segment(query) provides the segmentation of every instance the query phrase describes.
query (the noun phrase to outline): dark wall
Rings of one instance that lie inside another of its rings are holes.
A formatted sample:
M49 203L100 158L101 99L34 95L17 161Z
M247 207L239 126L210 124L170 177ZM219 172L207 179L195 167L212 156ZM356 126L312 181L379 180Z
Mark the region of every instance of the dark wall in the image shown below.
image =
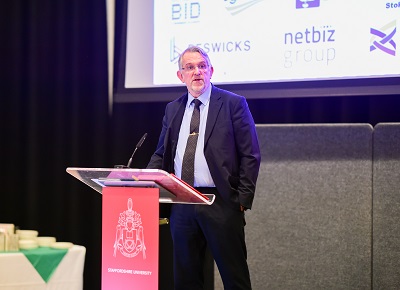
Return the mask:
M100 289L101 245L101 196L65 172L67 166L86 167L111 167L115 164L126 164L137 142L146 131L149 135L133 160L133 167L144 167L155 148L160 130L165 103L136 103L114 104L113 115L109 114L107 99L107 60L105 6L104 1L54 0L25 1L15 0L3 3L1 19L6 32L2 41L3 54L0 118L1 124L0 161L3 171L0 178L0 222L13 223L23 229L37 229L40 235L54 235L60 241L69 241L87 247L85 270L85 289ZM338 98L310 98L249 100L249 106L257 123L360 123L399 122L400 94L396 96L378 96Z

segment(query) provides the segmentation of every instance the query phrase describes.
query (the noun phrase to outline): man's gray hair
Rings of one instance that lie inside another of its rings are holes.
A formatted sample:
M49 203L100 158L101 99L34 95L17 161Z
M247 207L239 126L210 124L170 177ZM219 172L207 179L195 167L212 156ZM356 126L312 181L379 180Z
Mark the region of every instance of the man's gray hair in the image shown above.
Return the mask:
M179 70L183 69L182 68L182 59L183 55L187 53L188 52L195 52L199 53L206 59L208 67L209 66L211 66L211 62L209 57L207 53L200 47L196 46L190 46L187 48L180 54L178 62Z

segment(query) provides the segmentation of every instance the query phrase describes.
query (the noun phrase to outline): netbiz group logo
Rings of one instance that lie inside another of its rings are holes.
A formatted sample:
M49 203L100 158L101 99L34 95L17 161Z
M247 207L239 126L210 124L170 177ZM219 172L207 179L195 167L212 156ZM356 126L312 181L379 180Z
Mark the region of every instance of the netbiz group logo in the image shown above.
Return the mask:
M326 25L318 27L313 26L305 28L304 30L299 30L292 32L288 32L284 33L284 43L285 47L284 56L284 68L292 68L298 65L310 65L319 64L328 66L335 60L336 56L335 41L336 43L336 29L330 25Z
M235 15L244 11L254 5L265 0L224 0L225 6L227 10L231 15Z
M320 5L320 0L296 0L296 9L301 9L308 8L319 7Z
M370 50L371 52L377 50L379 50L390 55L395 56L396 54L396 44L393 38L395 38L394 37L396 33L396 21L393 21L378 29L374 28L371 28L370 31L371 35L372 35L370 43Z

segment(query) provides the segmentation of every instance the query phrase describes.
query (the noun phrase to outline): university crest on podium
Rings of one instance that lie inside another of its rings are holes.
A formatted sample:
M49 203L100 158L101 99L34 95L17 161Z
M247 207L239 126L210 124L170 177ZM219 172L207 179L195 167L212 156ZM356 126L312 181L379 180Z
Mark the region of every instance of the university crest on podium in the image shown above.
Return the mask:
M128 198L127 207L128 209L122 212L119 217L118 224L116 227L116 236L114 244L114 256L115 258L118 251L126 257L131 258L136 257L141 251L143 255L143 259L146 259L146 253L145 255L146 248L144 242L144 230L143 228L140 214L133 210L132 209L133 203L131 198Z

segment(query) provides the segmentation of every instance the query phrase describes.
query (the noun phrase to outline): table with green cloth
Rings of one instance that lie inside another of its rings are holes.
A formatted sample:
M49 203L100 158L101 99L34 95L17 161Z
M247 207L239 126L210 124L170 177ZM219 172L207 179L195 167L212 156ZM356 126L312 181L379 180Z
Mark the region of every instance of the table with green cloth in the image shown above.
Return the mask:
M36 249L26 250L21 250L17 252L0 252L0 290L83 290L83 273L86 250L83 246L74 245L71 249L55 249L47 247L40 247Z

